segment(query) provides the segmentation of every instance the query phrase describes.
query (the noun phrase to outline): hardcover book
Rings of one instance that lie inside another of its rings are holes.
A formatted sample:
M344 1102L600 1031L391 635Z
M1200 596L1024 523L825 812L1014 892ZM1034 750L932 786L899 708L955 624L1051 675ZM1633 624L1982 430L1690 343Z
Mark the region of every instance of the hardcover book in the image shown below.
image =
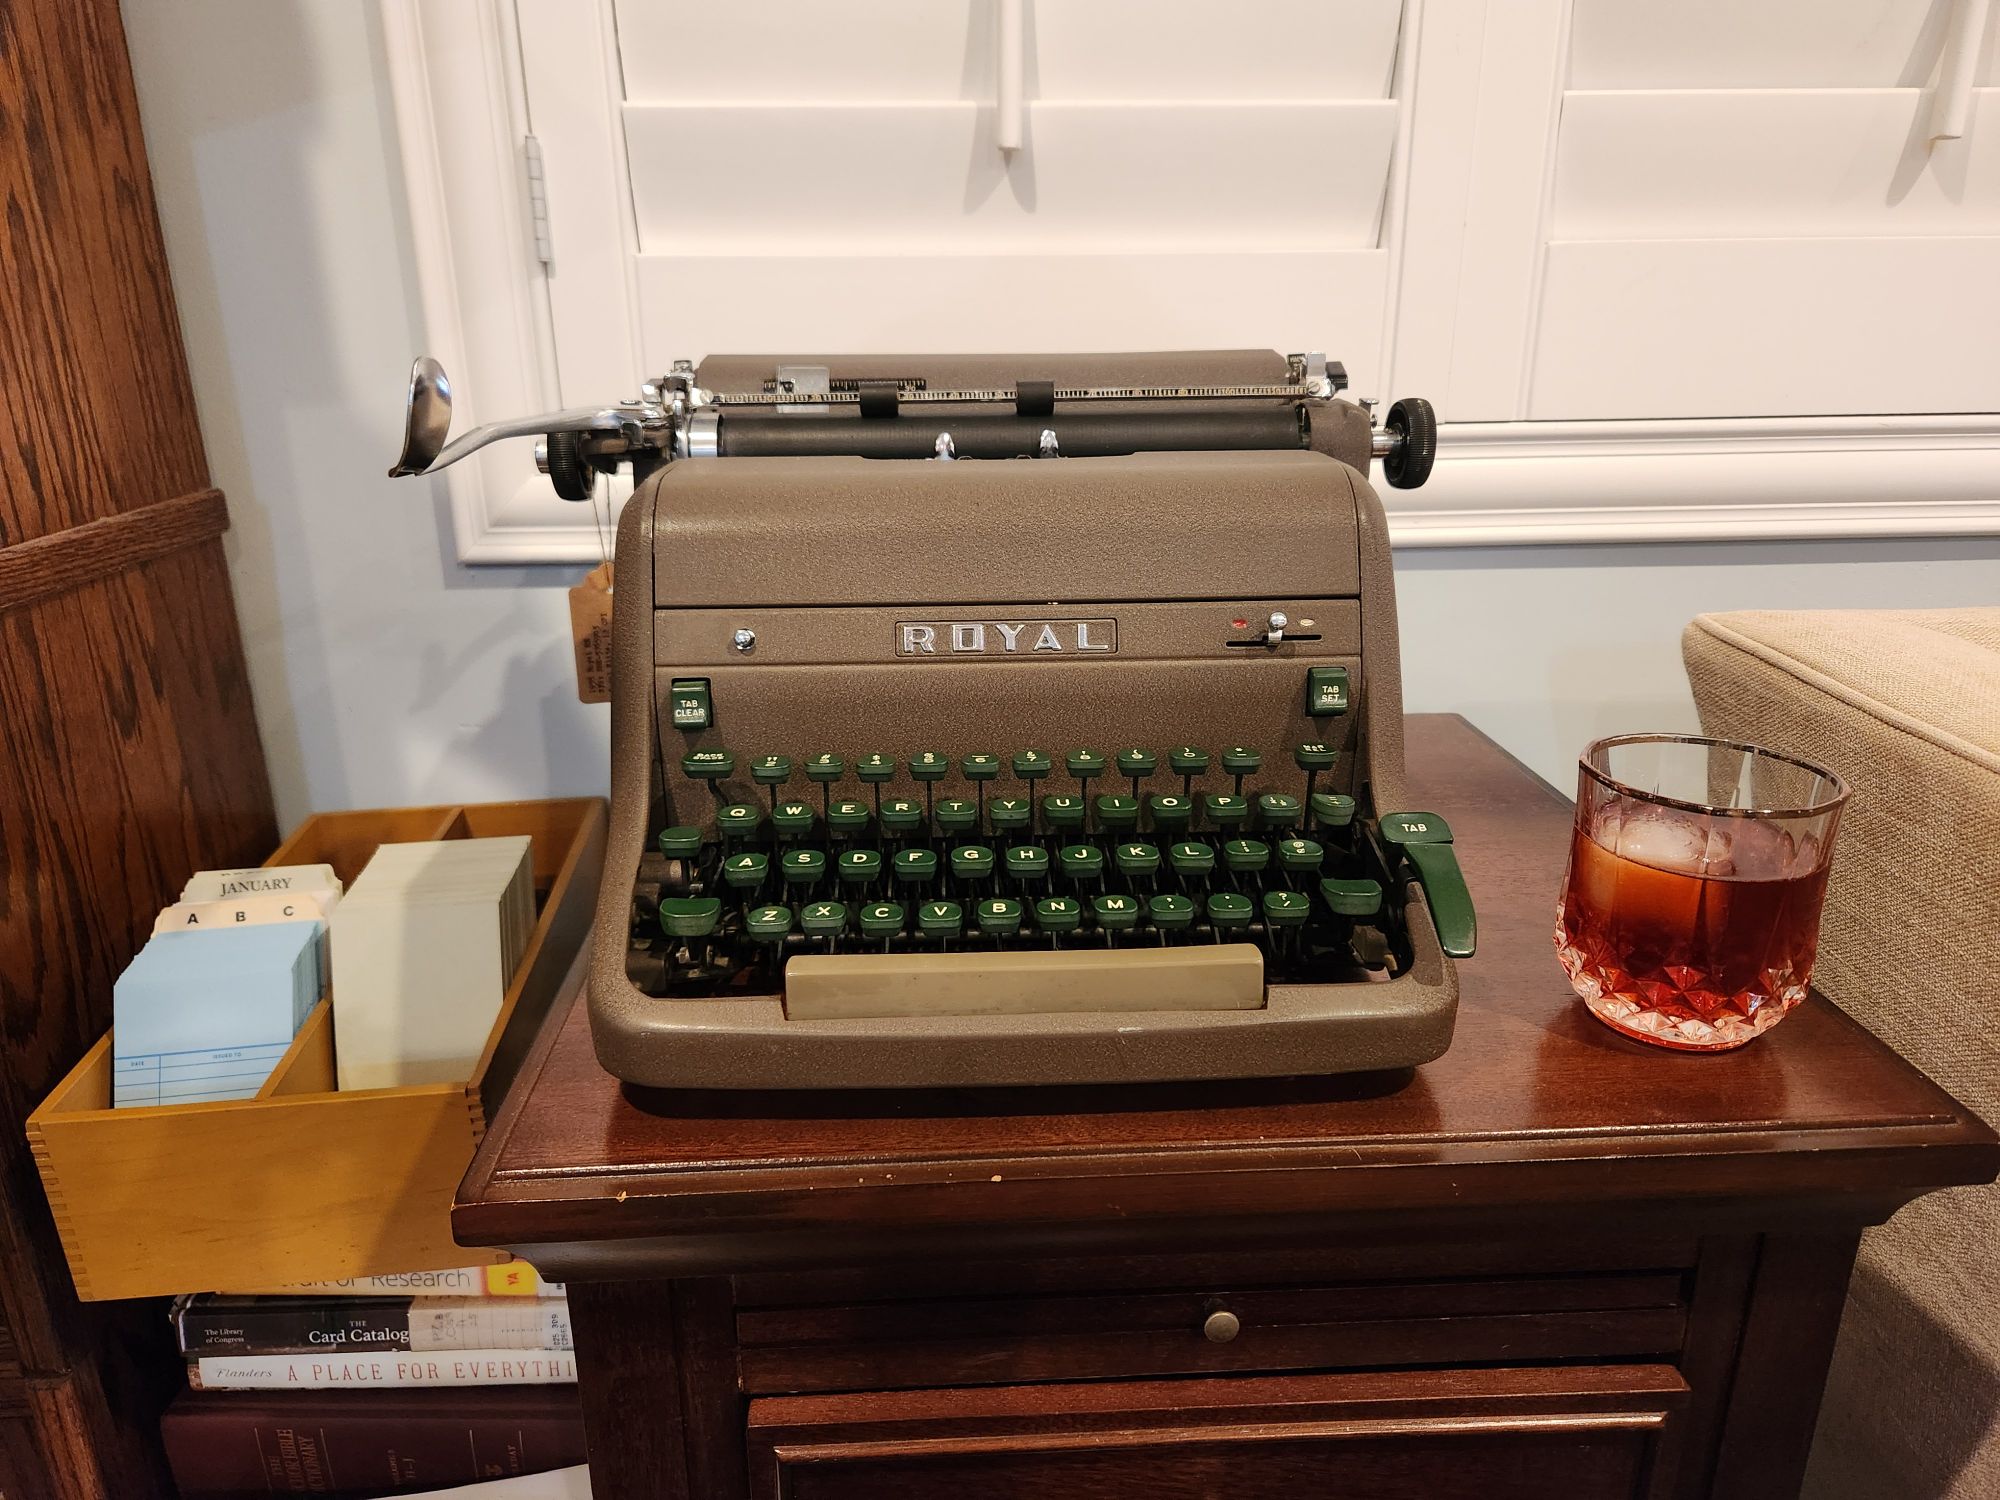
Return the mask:
M433 1387L575 1383L575 1357L567 1352L515 1349L484 1349L426 1353L386 1350L378 1352L203 1356L189 1361L189 1381L193 1390L334 1389L357 1387Z
M465 1297L344 1297L314 1298L238 1296L204 1293L178 1299L172 1315L182 1352L190 1356L398 1350L416 1352L489 1349L570 1350L573 1346L566 1299Z

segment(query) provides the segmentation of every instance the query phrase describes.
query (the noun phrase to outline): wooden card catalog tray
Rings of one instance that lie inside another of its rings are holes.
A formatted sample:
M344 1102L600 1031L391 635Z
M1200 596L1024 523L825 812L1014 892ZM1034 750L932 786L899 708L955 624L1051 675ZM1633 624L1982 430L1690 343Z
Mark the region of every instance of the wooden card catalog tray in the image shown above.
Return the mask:
M26 1130L80 1297L95 1300L210 1290L255 1291L301 1282L502 1261L504 1254L458 1248L448 1223L454 1192L486 1127L589 932L603 856L607 815L601 798L334 812L311 817L269 858L268 864L330 863L351 884L380 843L460 837L530 835L539 918L473 1075L465 1081L336 1093L333 1024L323 999L255 1099L115 1110L110 1107L111 1035L107 1033L29 1117Z

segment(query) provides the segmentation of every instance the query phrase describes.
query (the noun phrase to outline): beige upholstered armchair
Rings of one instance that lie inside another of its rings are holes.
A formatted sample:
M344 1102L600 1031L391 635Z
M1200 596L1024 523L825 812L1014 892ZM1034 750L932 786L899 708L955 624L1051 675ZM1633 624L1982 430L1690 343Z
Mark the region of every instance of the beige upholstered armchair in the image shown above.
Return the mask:
M1683 635L1683 654L1705 731L1755 742L1831 765L1855 787L1836 850L1815 982L1827 995L1989 1121L2000 1120L2000 610L1745 612L1698 617ZM1866 1235L1853 1278L1805 1494L1813 1500L1989 1500L2000 1495L2000 1184L1932 1194Z

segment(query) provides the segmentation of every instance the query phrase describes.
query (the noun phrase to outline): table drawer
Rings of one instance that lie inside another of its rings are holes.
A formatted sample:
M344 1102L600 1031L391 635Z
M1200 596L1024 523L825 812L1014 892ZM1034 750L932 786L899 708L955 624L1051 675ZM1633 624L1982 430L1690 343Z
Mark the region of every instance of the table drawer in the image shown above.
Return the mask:
M1234 1372L1668 1358L1680 1349L1686 1322L1687 1277L1676 1269L1520 1276L1491 1275L1272 1287L1224 1277L1175 1289L983 1298L915 1298L860 1304L739 1309L737 1323L741 1387L752 1395Z

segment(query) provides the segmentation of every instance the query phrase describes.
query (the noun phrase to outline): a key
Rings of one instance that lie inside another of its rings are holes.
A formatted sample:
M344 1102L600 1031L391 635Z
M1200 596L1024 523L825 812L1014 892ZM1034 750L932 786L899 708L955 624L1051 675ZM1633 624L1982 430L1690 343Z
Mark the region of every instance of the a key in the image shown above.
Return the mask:
M1210 763L1209 753L1195 746L1181 746L1169 752L1169 765L1171 770L1183 778L1183 796L1192 801L1192 781L1194 777L1207 774Z
M771 822L774 829L781 838L789 839L811 834L814 827L815 815L809 804L793 800L775 803L771 813Z
M894 798L880 804L879 821L884 834L893 837L906 837L919 833L924 825L924 806L910 799Z
M1127 842L1117 845L1114 851L1114 862L1120 874L1130 879L1146 879L1157 873L1161 862L1160 850L1152 844L1143 842Z
M1134 930L1138 923L1141 911L1139 900L1129 895L1119 894L1101 894L1093 898L1092 905L1093 917L1098 928L1114 936Z
M719 832L725 840L732 841L754 836L763 819L763 809L755 803L740 803L726 805L718 810L716 819Z
M1333 830L1347 827L1353 822L1357 808L1356 800L1350 796L1334 793L1314 793L1310 800L1313 825L1321 830Z
M1349 705L1350 681L1346 668L1341 666L1308 668L1306 692L1306 712L1310 717L1327 717L1345 714Z
M1065 758L1065 765L1068 772L1078 783L1080 793L1087 790L1087 782L1092 778L1102 774L1106 766L1106 759L1102 753L1087 748L1069 751Z
M1154 774L1159 766L1157 753L1144 749L1132 748L1120 752L1117 757L1118 771L1131 781L1131 796L1136 800L1140 795L1140 783Z
M858 922L863 937L882 938L886 950L889 940L902 931L905 923L905 909L899 902L878 902L863 905Z
M798 849L785 852L779 862L786 886L801 890L808 889L824 878L827 862L826 852L816 849Z
M1223 845L1223 856L1226 867L1233 873L1244 874L1261 872L1268 867L1271 854L1270 846L1261 840L1239 838L1226 841Z
M854 800L844 799L827 805L825 812L828 827L834 833L850 837L865 833L870 826L871 814L869 804Z
M855 764L856 776L864 783L871 787L874 805L879 819L882 805L882 785L895 777L896 763L894 758L881 752L873 752L858 757Z
M1249 808L1246 800L1239 795L1225 794L1208 794L1203 799L1204 818L1210 827L1226 831L1239 827L1247 820Z
M656 842L661 853L671 858L690 858L699 854L702 844L702 836L700 828L688 825L678 825L662 829Z
M934 805L935 784L949 774L951 767L950 758L939 751L919 751L911 757L909 768L911 777L924 786L927 820Z
M730 855L725 858L722 865L724 880L733 890L752 891L762 886L768 874L768 858L761 852L749 851Z
M764 944L781 944L793 926L793 915L789 907L774 904L756 907L745 916L744 930L751 939Z
M841 852L838 861L838 879L842 885L858 890L867 888L879 878L882 872L883 862L881 853L873 849L852 849Z
M1277 830L1291 829L1297 826L1302 814L1302 805L1299 799L1286 793L1268 792L1259 795L1257 799L1258 822L1262 828Z
M714 782L725 778L734 773L735 759L733 752L723 749L704 749L691 752L683 757L681 762L683 774L691 778Z
M1093 845L1083 844L1066 845L1060 850L1057 861L1066 878L1076 883L1095 882L1103 876L1104 854Z
M721 901L715 897L671 898L660 902L659 915L663 931L670 937L689 938L707 937L715 932L720 921Z
M1120 795L1098 795L1094 804L1097 827L1114 835L1137 828L1139 805L1136 797Z
M998 777L1000 769L1000 761L997 755L982 752L969 754L962 758L960 766L962 776L975 786L975 803L979 811L974 827L983 822L986 797L985 783Z
M970 799L948 798L938 801L932 811L933 820L939 832L951 835L962 835L976 832L979 825L979 810L977 804Z
M963 910L959 903L947 900L928 900L919 905L916 913L919 934L934 941L947 941L961 936L963 921Z
M1170 793L1148 795L1147 807L1153 829L1165 837L1186 830L1190 823L1193 809L1192 799L1186 795Z
M1028 828L1031 822L1032 806L1028 798L996 798L988 804L988 813L993 833L1012 832Z
M1037 929L1054 937L1059 944L1062 935L1075 932L1081 921L1081 902L1069 897L1048 897L1037 900L1034 907Z
M1308 877L1318 872L1324 861L1324 847L1316 841L1300 838L1280 840L1276 845L1276 853L1280 867L1289 875Z
M1309 804L1317 789L1316 785L1319 774L1333 769L1337 761L1337 752L1330 746L1322 742L1299 744L1294 749L1294 762L1307 776L1306 799Z
M1247 929L1253 918L1255 909L1250 897L1234 892L1214 892L1207 897L1206 908L1208 918L1218 937Z
M1085 801L1082 796L1062 795L1049 795L1041 799L1041 821L1053 833L1063 833L1082 830L1085 820Z
M1234 792L1241 798L1244 777L1260 772L1262 761L1261 752L1253 748L1239 745L1223 751L1221 757L1222 770L1234 778Z
M819 752L807 757L805 764L805 772L809 781L819 784L823 815L827 812L831 786L845 775L845 759L829 752Z
M1011 765L1014 776L1018 779L1029 783L1047 777L1052 769L1052 759L1047 755L1037 750L1025 750L1014 753L1011 758Z
M1471 899L1452 845L1452 832L1444 819L1431 812L1384 813L1377 822L1380 834L1392 857L1399 850L1421 883L1443 951L1450 957L1472 957L1476 943L1476 920Z
M1172 844L1168 856L1173 872L1187 880L1205 879L1214 870L1215 856L1212 847L1206 843L1195 841L1184 841Z
M976 905L974 915L975 923L982 934L999 939L1013 938L1019 935L1025 911L1021 902L1012 898L996 897L981 900Z
M899 851L895 854L892 865L895 878L899 884L913 886L927 886L936 879L938 868L938 860L935 851L925 848L913 848Z
M1006 871L1009 877L1028 887L1036 886L1049 875L1050 860L1047 850L1037 845L1016 845L1007 849L1004 856Z
M800 911L800 929L807 937L835 939L845 931L848 920L848 910L844 903L836 901L817 901L808 903Z
M950 872L954 880L971 885L979 885L992 876L995 866L994 854L990 848L980 845L962 845L952 849L949 856Z
M1148 916L1151 924L1165 942L1169 936L1183 934L1192 926L1196 913L1195 905L1187 896L1169 893L1152 896L1148 902Z
M1382 887L1374 879L1348 879L1328 877L1319 881L1320 892L1330 911L1339 916L1354 918L1372 916L1380 910L1383 898Z
M1275 931L1302 928L1310 913L1310 898L1303 893L1289 890L1272 890L1264 893L1261 903L1266 924Z
M789 781L793 773L793 763L788 756L774 754L755 758L751 763L751 773L754 783L775 788Z

